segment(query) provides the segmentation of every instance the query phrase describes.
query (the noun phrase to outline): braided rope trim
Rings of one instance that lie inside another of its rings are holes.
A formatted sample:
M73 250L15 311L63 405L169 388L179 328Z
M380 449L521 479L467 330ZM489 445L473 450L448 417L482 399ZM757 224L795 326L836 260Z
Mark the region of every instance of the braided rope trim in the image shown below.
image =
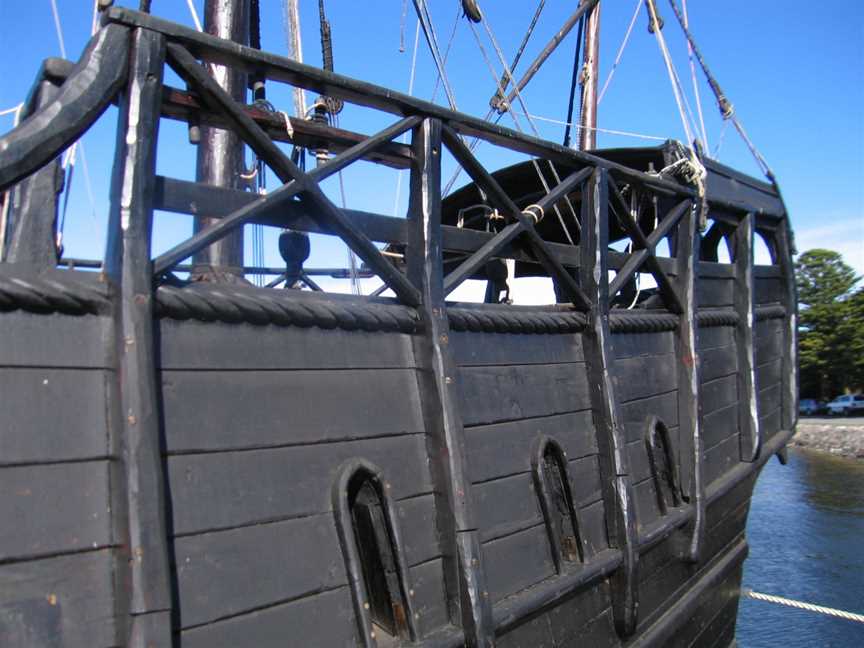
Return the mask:
M726 309L706 309L698 311L697 318L697 324L701 327L737 326L740 320L739 316L734 310Z
M786 317L786 308L781 304L770 304L772 305L758 306L755 309L755 320L758 321L773 319L782 319Z
M539 334L572 333L584 330L587 320L585 314L578 312L555 312L539 311L529 312L517 310L478 310L459 308L447 309L450 328L455 331Z
M19 310L41 314L60 313L71 315L97 314L103 312L109 304L107 286L94 284L69 277L62 276L61 272L42 275L18 273L14 274L7 271L0 271L0 311L10 311Z
M156 316L182 320L219 321L229 323L243 322L258 325L272 324L286 326L310 327L315 326L326 329L333 329L412 333L419 329L419 318L413 309L396 305L335 300L298 298L290 292L225 285L198 285L180 287L164 285L157 290L155 308Z
M652 313L635 310L611 311L609 320L611 333L632 333L672 331L678 328L679 317L669 313Z

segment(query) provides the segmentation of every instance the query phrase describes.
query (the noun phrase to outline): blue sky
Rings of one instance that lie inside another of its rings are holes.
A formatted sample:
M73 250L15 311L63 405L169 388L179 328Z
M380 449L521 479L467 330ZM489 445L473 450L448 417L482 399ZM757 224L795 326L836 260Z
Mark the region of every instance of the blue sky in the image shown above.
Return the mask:
M864 273L864 2L836 0L817 7L805 0L689 0L691 27L712 69L751 136L773 168L782 186L800 250L819 246L837 249L860 274ZM335 68L339 72L403 91L407 90L416 21L410 1L404 34L405 52L399 52L401 2L376 0L363 3L328 1L327 8L333 31ZM609 90L600 107L599 127L684 140L684 134L656 42L646 29L647 21L643 8ZM42 59L60 54L49 0L14 1L0 1L0 111L24 99ZM93 195L91 204L79 155L65 234L67 255L101 258L116 115L111 110L83 137ZM483 116L495 86L465 18L458 22L447 69L460 111ZM523 93L531 114L556 119L565 119L575 29ZM396 196L396 174L364 163L344 173L348 206L393 214ZM522 37L536 4L485 2L486 17L509 60ZM159 172L192 179L195 154L181 125L165 121L160 134ZM602 0L601 77L605 79L635 7L636 0ZM68 58L77 59L90 33L92 3L87 0L57 0ZM525 55L529 61L574 8L575 1L549 0ZM667 25L663 32L695 110L684 42L667 2L657 3ZM264 48L279 53L286 53L281 1L262 0ZM301 0L305 62L320 65L317 2ZM727 129L718 159L759 177L759 171L732 128ZM186 216L158 215L154 249L162 251L192 229ZM341 127L368 133L393 121L393 117L350 107L341 116ZM429 99L435 82L434 67L421 34L414 94ZM449 38L457 11L457 0L428 2L443 49ZM721 139L722 123L714 101L700 74L699 86L711 151ZM185 0L153 0L153 13L192 26ZM345 252L335 243L316 240L312 264L344 265ZM477 154L494 168L520 159L482 145ZM598 146L637 146L655 143L601 133ZM268 95L279 109L291 110L290 89L272 84ZM564 127L544 121L535 121L542 136L560 142ZM268 233L266 262L276 264L275 233ZM483 29L477 31L496 68L500 68ZM0 116L0 133L12 128L12 116ZM407 176L403 179L399 211L404 210ZM328 181L327 191L338 201L336 181ZM194 0L200 16L203 0ZM445 102L440 89L436 101ZM514 126L508 116L501 123Z

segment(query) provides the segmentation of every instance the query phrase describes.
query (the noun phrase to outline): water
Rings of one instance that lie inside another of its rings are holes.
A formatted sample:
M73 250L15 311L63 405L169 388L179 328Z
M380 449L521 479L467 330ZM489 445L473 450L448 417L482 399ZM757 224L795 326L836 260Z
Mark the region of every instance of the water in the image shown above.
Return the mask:
M858 613L864 613L864 461L841 458L819 453L790 449L788 466L782 466L773 458L765 467L756 485L747 530L750 552L744 571L744 586L753 590ZM738 645L742 648L864 647L864 624L857 623L765 602L742 598L737 628Z

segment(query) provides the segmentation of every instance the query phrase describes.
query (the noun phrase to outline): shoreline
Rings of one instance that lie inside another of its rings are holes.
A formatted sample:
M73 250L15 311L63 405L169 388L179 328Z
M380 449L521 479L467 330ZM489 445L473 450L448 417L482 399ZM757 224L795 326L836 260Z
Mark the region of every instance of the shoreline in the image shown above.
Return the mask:
M796 433L790 441L789 446L810 449L835 455L860 459L864 459L864 419L859 422L838 425L804 419L800 419L796 429Z

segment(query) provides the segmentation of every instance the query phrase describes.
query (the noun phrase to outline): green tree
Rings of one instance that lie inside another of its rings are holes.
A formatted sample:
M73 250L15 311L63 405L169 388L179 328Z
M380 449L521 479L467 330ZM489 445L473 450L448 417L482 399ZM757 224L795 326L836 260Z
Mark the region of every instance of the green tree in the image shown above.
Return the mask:
M827 399L835 396L848 388L858 388L864 385L864 289L854 290L859 278L837 252L815 248L800 255L796 264L796 274L800 310L799 349L801 393L805 396Z

